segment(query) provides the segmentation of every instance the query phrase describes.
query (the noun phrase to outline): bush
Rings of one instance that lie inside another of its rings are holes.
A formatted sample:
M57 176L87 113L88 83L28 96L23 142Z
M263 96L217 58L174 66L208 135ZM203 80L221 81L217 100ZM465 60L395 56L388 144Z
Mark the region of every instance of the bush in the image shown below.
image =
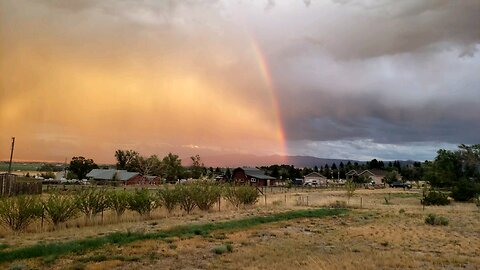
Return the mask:
M228 201L233 205L238 208L241 205L251 205L255 204L258 200L259 194L258 190L255 187L246 185L243 185L239 186L227 186L225 190L224 195L225 199Z
M57 228L59 224L67 221L77 216L79 210L76 204L75 198L69 196L61 195L54 193L49 196L47 200L43 202L44 211L48 219L51 221L55 228Z
M15 231L22 231L26 229L26 227L38 217L42 215L43 208L37 196L18 196L17 197L7 198L0 199L0 222L1 222L12 230Z
M218 254L220 255L224 253L231 252L233 251L233 248L231 244L224 244L226 245L222 245L214 247L212 251L216 254Z
M181 184L175 186L175 192L177 192L178 196L178 202L181 208L182 209L188 213L189 213L196 207L195 196L196 196L195 191L191 184Z
M445 226L449 224L449 222L448 218L442 216L438 216L434 214L429 214L425 219L425 223L431 225L435 226L438 225Z
M174 188L168 189L170 188L167 188L163 189L159 189L158 192L158 196L159 200L164 207L165 205L165 207L169 213L171 213L179 203L179 194L178 189Z
M128 206L129 209L137 212L142 216L149 217L152 210L157 209L155 208L159 207L159 203L156 197L149 193L149 191L145 189L141 189L143 190L136 190L130 197L129 195Z
M342 209L343 208L347 208L347 203L344 201L338 201L338 200L334 202L329 204L328 206L331 208L338 208Z
M193 199L197 207L201 210L206 211L210 209L219 199L221 197L222 191L221 187L218 184L210 182L203 181L195 183L190 186L193 190Z
M75 196L77 204L79 210L85 214L86 218L90 220L98 214L108 208L106 193L104 189L96 189L90 188L92 189L86 189L81 191Z
M474 182L466 180L463 180L459 182L453 188L451 193L451 197L456 201L469 201L473 199L480 194L480 185Z
M130 193L126 191L122 190L117 191L113 190L106 192L106 202L109 208L116 212L117 218L120 218L128 207L129 205L129 199Z
M421 204L428 206L429 205L446 205L450 204L450 200L448 199L448 195L445 194L439 191L430 191L425 195L421 201Z

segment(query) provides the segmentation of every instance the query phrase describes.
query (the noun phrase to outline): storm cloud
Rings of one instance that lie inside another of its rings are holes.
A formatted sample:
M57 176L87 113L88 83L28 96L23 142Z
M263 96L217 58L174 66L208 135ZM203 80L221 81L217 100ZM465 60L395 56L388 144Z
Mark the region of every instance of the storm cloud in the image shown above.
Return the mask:
M110 162L114 149L128 147L151 153L179 152L185 154L239 153L312 155L322 157L356 159L430 159L439 147L451 148L460 143L478 143L480 129L480 2L476 0L409 0L255 1L129 1L0 0L0 143L7 146L10 136L16 135L28 145L19 148L18 158L60 160L66 156L85 154ZM277 102L288 148L287 154L282 151L275 110ZM257 47L268 68L265 79L252 43ZM6 159L7 153L1 151L0 159Z

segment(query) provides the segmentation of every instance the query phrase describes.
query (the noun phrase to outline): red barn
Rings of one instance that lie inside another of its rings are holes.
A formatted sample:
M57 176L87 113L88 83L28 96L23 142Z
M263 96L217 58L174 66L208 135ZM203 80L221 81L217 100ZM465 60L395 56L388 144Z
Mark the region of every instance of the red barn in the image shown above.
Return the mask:
M265 175L264 172L256 168L237 168L233 171L232 176L233 182L237 184L248 184L256 186L269 186L274 185L276 178L269 176Z

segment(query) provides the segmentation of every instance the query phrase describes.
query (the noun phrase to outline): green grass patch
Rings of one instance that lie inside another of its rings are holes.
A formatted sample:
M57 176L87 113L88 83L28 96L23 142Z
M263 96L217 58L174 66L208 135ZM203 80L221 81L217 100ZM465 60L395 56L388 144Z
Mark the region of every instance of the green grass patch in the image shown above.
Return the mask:
M10 245L4 243L0 243L0 250L6 249L10 247Z
M318 208L320 209L297 210L265 216L256 216L242 219L202 224L195 224L178 226L171 229L153 233L130 232L114 233L99 237L65 242L41 243L32 246L24 247L12 250L0 251L0 263L39 257L46 257L52 255L58 256L70 253L79 253L100 248L108 244L118 245L122 245L141 240L154 239L167 239L175 237L186 238L196 235L207 236L212 232L218 230L226 230L228 231L249 228L258 225L302 218L315 218L345 214L347 209L336 209Z

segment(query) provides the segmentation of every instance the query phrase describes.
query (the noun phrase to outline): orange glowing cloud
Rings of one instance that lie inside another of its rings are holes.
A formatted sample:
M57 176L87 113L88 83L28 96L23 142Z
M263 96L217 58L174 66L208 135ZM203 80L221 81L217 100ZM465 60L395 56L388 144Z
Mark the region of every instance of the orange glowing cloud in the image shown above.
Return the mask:
M193 29L205 31L201 35L163 26L146 29L132 26L124 22L118 23L104 14L105 18L87 14L72 14L73 20L86 26L62 24L53 15L65 11L53 8L35 6L26 11L20 9L21 5L12 4L8 7L12 13L4 19L1 33L0 60L0 145L7 146L11 136L17 136L16 158L23 160L59 160L76 155L86 155L104 162L111 162L116 148L132 148L147 154L163 154L170 150L182 154L205 153L280 153L284 151L282 133L275 101L270 88L259 68L258 52L252 49L250 37L244 34L222 37L209 28ZM83 21L87 18L98 20L98 28L92 28L92 22ZM0 159L7 159L8 151L1 150ZM25 21L27 11L36 12L34 16ZM14 24L22 31L11 31Z

